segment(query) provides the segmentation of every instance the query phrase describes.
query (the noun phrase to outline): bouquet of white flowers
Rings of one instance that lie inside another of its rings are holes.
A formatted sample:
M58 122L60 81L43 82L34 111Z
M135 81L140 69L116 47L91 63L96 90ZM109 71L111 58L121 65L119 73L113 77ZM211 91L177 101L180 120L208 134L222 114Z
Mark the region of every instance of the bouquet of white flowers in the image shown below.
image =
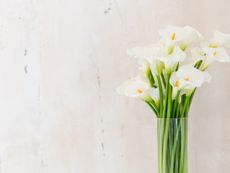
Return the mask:
M230 47L230 35L229 35L216 31L213 38L209 41L204 41L203 36L195 29L189 26L181 27L169 26L159 31L160 41L155 44L142 47L136 47L127 51L128 55L139 59L141 74L123 83L118 89L118 93L131 97L138 97L145 101L152 109L158 118L166 118L187 117L189 109L192 99L197 87L199 87L204 83L210 81L211 77L208 72L205 72L211 63L216 62L229 62L230 58L225 49L226 47Z
M160 39L158 43L142 47L136 47L127 51L127 54L139 60L141 73L137 76L125 82L117 89L118 93L127 96L140 98L149 105L156 115L160 122L158 124L158 142L159 152L158 150L159 170L160 173L180 173L185 173L187 169L187 120L189 109L196 89L206 82L210 82L211 78L210 74L205 70L214 62L229 62L230 58L224 48L230 47L230 35L217 31L214 32L214 36L210 41L205 41L202 35L195 29L189 26L181 27L169 26L159 31Z

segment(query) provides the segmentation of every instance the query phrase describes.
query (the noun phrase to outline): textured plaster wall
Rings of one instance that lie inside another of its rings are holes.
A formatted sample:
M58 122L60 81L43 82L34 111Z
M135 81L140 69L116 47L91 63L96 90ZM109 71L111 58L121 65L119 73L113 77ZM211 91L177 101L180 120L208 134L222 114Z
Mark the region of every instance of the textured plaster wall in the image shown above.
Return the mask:
M133 46L146 44L156 41L158 29L169 24L194 26L207 36L211 34L210 30L217 29L226 32L230 32L230 1L226 0L0 0L0 173L7 173L152 173L157 172L156 157L156 120L151 112L144 103L117 95L115 89L123 80L136 74L136 62L125 55L126 49ZM190 114L190 172L195 173L230 173L230 167L230 76L230 64L222 65L217 64L210 69L213 76L212 83L199 90L195 98Z

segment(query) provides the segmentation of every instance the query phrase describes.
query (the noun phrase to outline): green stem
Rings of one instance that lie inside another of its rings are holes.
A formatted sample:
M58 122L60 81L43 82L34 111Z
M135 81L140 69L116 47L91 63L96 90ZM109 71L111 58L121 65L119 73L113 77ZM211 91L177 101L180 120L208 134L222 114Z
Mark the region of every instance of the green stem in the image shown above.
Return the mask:
M146 73L146 75L149 81L151 87L153 87L155 83L154 77L150 68L149 68Z
M163 102L164 98L162 86L160 77L161 76L157 75L158 87L159 87L160 97L160 116L163 116Z
M167 119L164 121L166 121L165 124L165 128L163 142L163 173L166 173L167 157L167 144L168 140L169 126L169 121L171 120Z
M150 102L146 101L145 101L150 107L154 112L157 117L158 117L158 109L155 108Z
M166 87L166 82L163 72L161 73L161 77L164 88Z
M162 137L164 133L164 122L159 122L157 126L158 130L158 163L159 161L158 165L158 169L159 171L157 172L162 173L162 169L163 165L162 160L162 144L163 140L162 142L163 138Z
M167 111L168 107L167 106L169 94L169 84L170 86L169 81L169 74L166 74L166 78L167 82L166 83L166 90L164 104L163 112L163 116L167 116Z
M181 92L180 89L177 93L176 97L174 101L173 107L172 116L174 116L175 119L177 116L177 111L179 104L179 97Z
M186 120L183 124L182 122L182 141L183 139L181 151L180 162L180 167L179 171L180 169L179 173L185 173L187 169L187 135L188 131L187 122Z
M181 122L180 122L178 127L177 128L176 134L173 146L172 151L171 159L170 168L170 173L175 173L173 172L174 168L174 165L175 155L177 147L178 142L179 132L181 129L180 130L181 126Z
M169 131L169 124L171 111L172 95L172 88L169 82L169 81L171 74L172 73L166 73L166 80L167 78L166 85L166 96L164 104L164 112L163 110L164 115L162 115L167 117L165 124L165 128L163 144L163 173L167 173L164 171L166 171L167 159L167 150Z
M188 115L191 105L193 99L196 89L197 88L195 88L192 93L189 99L189 104L188 105L185 113L188 118Z
M169 86L168 96L167 101L167 115L168 119L170 116L174 116L175 115L171 115L172 103L172 88L170 84L168 84Z
M182 115L180 116L184 117L188 116L186 114L187 107L189 106L190 99L190 96L186 96L185 100L182 111Z

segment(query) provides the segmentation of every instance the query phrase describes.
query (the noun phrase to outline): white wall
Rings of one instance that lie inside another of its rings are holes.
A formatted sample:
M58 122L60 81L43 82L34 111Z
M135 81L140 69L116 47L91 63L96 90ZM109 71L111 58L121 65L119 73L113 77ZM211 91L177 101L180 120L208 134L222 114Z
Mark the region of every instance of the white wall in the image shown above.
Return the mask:
M0 0L0 7L0 168L0 173L146 173L157 172L156 157L156 121L152 113L143 102L126 98L117 95L115 89L122 81L136 73L136 62L125 55L126 49L133 46L146 44L156 41L158 29L168 24L181 25L190 25L198 29L208 36L211 30L216 29L226 32L230 32L230 1L225 0L106 0ZM230 113L230 88L230 64L216 65L210 70L213 75L212 83L199 90L193 104L190 114L190 172L201 173L205 172L212 173L230 173Z

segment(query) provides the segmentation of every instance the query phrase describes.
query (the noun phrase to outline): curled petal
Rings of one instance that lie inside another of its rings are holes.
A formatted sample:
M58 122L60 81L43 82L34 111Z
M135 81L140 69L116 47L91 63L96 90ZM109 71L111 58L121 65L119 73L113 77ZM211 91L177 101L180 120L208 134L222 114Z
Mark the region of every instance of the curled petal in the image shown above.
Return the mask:
M183 62L184 61L186 57L186 53L179 48L178 46L174 46L172 50L172 51L169 52L167 48L162 50L162 51L157 58L158 59L163 62L166 66L167 67L171 66L179 62Z
M134 78L133 78L125 82L120 86L117 89L118 94L124 95L130 97L141 97L145 95L146 94L146 90L150 89L149 88L149 87L148 83L142 80L138 77Z
M211 64L211 63L216 61L217 62L229 62L230 60L230 58L227 52L223 47L213 48L208 47L204 47L203 50L204 51L206 55L205 58L205 62L207 65Z
M152 44L154 45L149 45L142 47L135 47L131 49L128 49L127 52L128 55L133 57L136 58L140 58L145 59L149 61L152 61L157 54L158 56L158 52L159 52L161 48L159 44Z
M219 31L215 31L214 33L214 37L212 41L211 46L212 44L214 48L215 46L216 43L216 46L223 46L230 47L230 34L227 34Z
M179 42L190 43L199 41L203 39L203 36L195 29L189 26L182 27L168 26L167 27L159 31L159 34L162 40L169 40L173 42Z
M154 101L158 102L160 98L159 93L159 89L157 88L151 88L146 91L146 92Z
M210 82L211 78L211 77L209 74L209 73L201 71L197 69L190 65L186 65L186 66L181 67L178 71L173 73L170 80L170 84L175 88L182 89L192 89L196 87L200 87L203 83L208 82Z

